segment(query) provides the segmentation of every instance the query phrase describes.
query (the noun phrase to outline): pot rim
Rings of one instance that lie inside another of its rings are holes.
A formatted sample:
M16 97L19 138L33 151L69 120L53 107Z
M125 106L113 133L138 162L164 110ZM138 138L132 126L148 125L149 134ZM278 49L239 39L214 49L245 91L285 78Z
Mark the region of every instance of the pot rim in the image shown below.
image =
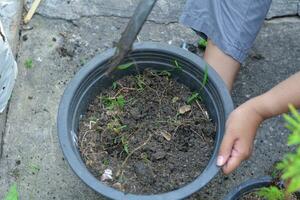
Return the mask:
M74 153L72 149L72 144L68 136L69 135L67 126L68 120L68 112L72 99L80 84L88 74L90 74L95 68L97 66L105 60L109 59L115 51L115 47L114 49L110 49L101 54L96 56L83 67L80 70L68 84L61 99L58 112L57 122L58 134L61 147L64 155L70 166L76 175L91 188L108 198L114 199L149 200L182 199L189 196L203 187L218 173L220 168L216 166L217 154L224 133L220 133L218 139L216 139L214 151L207 166L197 178L193 181L178 189L164 193L149 195L140 195L127 193L127 194L117 190L104 184L93 176L88 170L85 165L83 166ZM132 51L157 51L171 53L175 55L187 59L204 72L206 64L199 56L180 48L165 44L149 42L140 43L134 44ZM215 88L221 98L224 110L225 120L234 108L230 94L225 84L216 72L210 67L208 67L209 80L215 85Z
M270 186L273 182L273 178L269 176L265 176L263 177L257 178L253 178L246 181L237 186L233 189L225 196L223 200L234 200L238 199L242 195L254 189L263 187Z

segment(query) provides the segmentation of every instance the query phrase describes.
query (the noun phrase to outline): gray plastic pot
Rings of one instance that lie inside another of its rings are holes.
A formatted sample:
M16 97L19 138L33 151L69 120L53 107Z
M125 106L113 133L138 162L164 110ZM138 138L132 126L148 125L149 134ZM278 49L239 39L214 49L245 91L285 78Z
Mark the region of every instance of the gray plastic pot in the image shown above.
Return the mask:
M270 186L274 184L272 177L267 176L261 178L251 179L243 183L236 187L227 194L223 200L237 200L243 196L251 192L256 189L263 188L261 187L266 187Z
M193 90L199 90L204 74L206 63L199 57L185 50L167 45L155 43L140 43L134 45L132 52L124 59L124 63L133 62L137 65L126 70L116 70L112 75L113 78L109 78L103 75L107 67L108 60L112 57L115 49L111 49L95 57L80 70L70 82L65 90L60 103L57 122L58 126L58 133L60 144L66 159L77 176L90 187L101 195L111 199L148 200L167 200L182 199L187 197L201 189L218 173L219 169L216 165L216 159L219 147L224 133L226 118L233 109L233 105L231 97L224 83L214 70L208 67L208 82L202 91L205 103L211 117L217 125L214 150L210 160L207 166L202 173L192 182L176 190L161 194L145 195L137 195L120 192L104 184L93 176L86 167L81 157L77 147L77 134L80 117L84 114L90 101L105 88L111 86L113 81L130 74L137 74L137 69L141 71L146 68L152 68L158 70L173 70L172 77L178 81L184 84ZM175 59L181 67L182 65L182 71L178 72L173 71Z

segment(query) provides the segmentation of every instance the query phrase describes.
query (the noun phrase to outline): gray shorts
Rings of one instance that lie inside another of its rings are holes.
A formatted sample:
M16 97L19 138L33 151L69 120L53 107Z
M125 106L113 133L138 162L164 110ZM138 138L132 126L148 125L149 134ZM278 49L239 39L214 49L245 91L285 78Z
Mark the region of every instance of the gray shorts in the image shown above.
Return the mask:
M252 46L271 4L272 0L187 0L182 16L180 18L181 23L205 34L216 45L225 53L241 63L243 62Z

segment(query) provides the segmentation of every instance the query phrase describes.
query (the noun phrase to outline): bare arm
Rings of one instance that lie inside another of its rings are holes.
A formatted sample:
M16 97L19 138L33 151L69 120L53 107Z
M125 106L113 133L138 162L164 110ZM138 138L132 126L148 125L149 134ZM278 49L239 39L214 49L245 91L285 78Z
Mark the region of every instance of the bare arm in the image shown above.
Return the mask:
M226 131L220 150L217 165L222 166L224 173L228 174L238 167L242 161L246 159L251 155L253 144L257 129L261 122L266 119L283 113L288 111L288 105L290 103L299 108L300 106L300 71L286 80L282 82L267 92L246 102L233 111L227 120Z

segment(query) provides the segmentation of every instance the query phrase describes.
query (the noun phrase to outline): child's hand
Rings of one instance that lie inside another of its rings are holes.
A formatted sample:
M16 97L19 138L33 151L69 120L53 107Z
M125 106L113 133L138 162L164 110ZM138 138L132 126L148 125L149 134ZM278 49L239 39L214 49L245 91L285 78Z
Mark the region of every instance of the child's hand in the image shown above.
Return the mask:
M253 143L256 133L258 127L263 120L263 118L256 109L254 104L250 100L237 108L231 113L227 121L226 126L226 132L220 148L217 164L218 166L222 166L223 172L228 175L240 165L242 161L248 159L252 152Z

